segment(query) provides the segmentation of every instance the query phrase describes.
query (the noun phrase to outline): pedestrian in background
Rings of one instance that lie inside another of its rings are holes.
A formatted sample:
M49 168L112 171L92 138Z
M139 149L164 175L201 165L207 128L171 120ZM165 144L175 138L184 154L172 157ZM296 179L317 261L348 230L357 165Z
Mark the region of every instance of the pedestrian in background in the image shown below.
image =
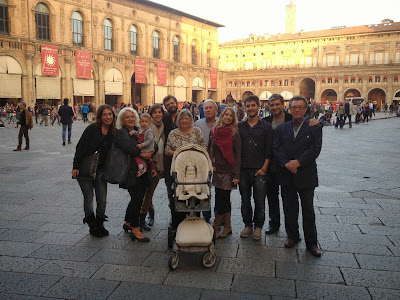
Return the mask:
M88 118L89 108L86 104L85 102L81 108L82 115L82 119L84 123L89 122Z
M63 146L65 146L66 138L66 131L68 127L68 143L71 144L72 126L74 114L72 107L68 106L69 100L68 98L64 98L63 103L65 104L59 107L58 114L60 116L62 125L62 134Z
M28 130L33 128L33 122L31 114L29 112L26 107L26 103L22 101L19 103L20 111L20 117L19 124L21 125L18 137L18 144L17 148L12 151L21 151L22 145L22 138L24 135L26 143L26 148L25 146L24 150L28 150L30 149L29 140L29 135Z

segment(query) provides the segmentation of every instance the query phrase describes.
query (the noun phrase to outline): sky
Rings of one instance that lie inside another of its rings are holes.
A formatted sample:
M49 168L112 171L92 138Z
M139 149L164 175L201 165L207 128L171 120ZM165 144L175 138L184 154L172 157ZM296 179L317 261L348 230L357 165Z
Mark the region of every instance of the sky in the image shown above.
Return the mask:
M220 43L248 37L250 34L263 35L267 33L272 34L285 33L285 5L289 3L289 0L252 0L245 1L225 0L203 0L199 1L183 0L151 0L154 2L159 3L196 16L205 19L224 25L226 27L218 29ZM373 24L378 24L384 19L391 19L395 22L400 22L400 0L381 0L377 1L369 0L335 0L331 1L321 0L295 0L293 1L297 8L296 21L296 31L304 30L309 31L327 29L338 26L353 26Z

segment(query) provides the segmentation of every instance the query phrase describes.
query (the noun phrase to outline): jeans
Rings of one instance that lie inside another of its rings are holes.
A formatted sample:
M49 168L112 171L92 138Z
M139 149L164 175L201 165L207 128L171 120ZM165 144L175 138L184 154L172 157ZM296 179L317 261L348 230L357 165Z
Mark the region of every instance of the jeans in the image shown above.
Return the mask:
M280 226L280 214L279 185L276 181L278 180L276 180L279 175L278 173L273 173L269 172L267 176L267 197L268 201L269 221L269 226L273 228L279 228ZM274 181L275 178L275 183Z
M216 202L215 200L216 213L221 215L227 213L231 212L231 202L230 200L231 190L225 190L217 188L215 188L215 194Z
M298 222L299 208L299 202L298 198L300 195L303 221L303 228L306 245L311 246L317 245L317 234L315 222L315 214L313 204L314 192L314 188L298 189L293 186L290 185L286 186L281 186L284 213L285 217L285 228L289 239L297 241L300 239Z
M255 173L260 169L242 169L241 172L239 185L239 189L241 196L242 201L241 206L242 219L246 227L254 227L252 226L262 228L264 224L265 220L265 199L267 192L266 175L261 175L255 176ZM254 213L253 217L253 211L251 201L252 191L255 206Z
M142 208L143 199L146 193L147 187L145 183L141 177L143 176L137 178L138 181L136 185L128 188L128 191L130 195L131 199L126 210L125 218L124 220L129 223L130 223L131 227L138 227L139 225L139 221L141 206Z
M29 148L29 135L28 131L29 129L28 125L21 125L18 137L18 148L20 149L22 146L23 136L25 137L26 143L26 148Z
M344 115L343 126L344 124L345 123L347 118L349 119L349 128L353 127L352 126L352 115L348 114L350 115Z
M102 179L103 171L99 170L98 169L95 180L80 178L77 179L83 194L84 198L84 210L86 218L94 214L93 206L93 202L94 192L95 190L97 207L96 210L96 217L104 220L105 216L106 205L107 191L107 182Z
M141 208L141 214L146 215L148 212L153 206L152 199L157 186L160 179L160 175L155 176L157 177L152 178L152 181L149 187L147 189L144 198Z
M66 130L68 126L68 139L69 143L71 140L72 126L71 122L70 124L63 124L62 127L62 139L64 143L66 140Z

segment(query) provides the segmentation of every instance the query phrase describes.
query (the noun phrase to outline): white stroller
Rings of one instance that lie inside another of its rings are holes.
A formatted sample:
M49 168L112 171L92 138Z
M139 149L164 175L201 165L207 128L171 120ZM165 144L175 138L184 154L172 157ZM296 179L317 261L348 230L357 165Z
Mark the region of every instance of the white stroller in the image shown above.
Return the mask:
M174 203L176 211L189 213L189 216L178 225L175 236L172 226L168 228L168 246L173 248L174 253L169 260L169 266L171 270L175 270L178 266L179 262L179 251L190 252L204 252L202 259L203 265L208 268L212 267L216 261L216 256L214 248L214 230L212 226L206 222L204 218L197 217L195 213L206 211L210 210L211 189L212 167L211 161L207 152L202 146L192 144L190 145L179 147L174 154L171 167L171 174L174 179L173 185L174 193Z

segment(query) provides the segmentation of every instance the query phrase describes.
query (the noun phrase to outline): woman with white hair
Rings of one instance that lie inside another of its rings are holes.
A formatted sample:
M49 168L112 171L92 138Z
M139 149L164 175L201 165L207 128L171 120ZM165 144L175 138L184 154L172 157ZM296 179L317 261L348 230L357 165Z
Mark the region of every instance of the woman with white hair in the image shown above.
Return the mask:
M114 142L115 146L127 154L131 156L128 173L128 178L126 183L120 185L120 187L128 190L131 199L126 210L125 221L123 228L126 232L131 230L131 239L141 242L149 242L149 238L144 236L141 232L139 226L140 211L147 188L150 184L151 180L146 172L137 178L138 166L134 157L141 157L141 150L137 147L138 143L138 139L136 135L130 135L129 133L138 129L139 121L138 113L133 108L125 107L118 113L117 125L119 129L116 135Z
M179 147L187 145L192 144L200 145L206 149L206 146L203 135L200 129L194 126L193 116L188 109L182 109L179 113L177 117L176 123L178 124L178 128L174 129L169 133L167 143L165 149L165 156L173 156L175 152ZM181 221L185 218L186 214L184 213L179 213L175 212L175 205L172 203L170 203L171 214L172 218L172 226L174 230L175 230Z

